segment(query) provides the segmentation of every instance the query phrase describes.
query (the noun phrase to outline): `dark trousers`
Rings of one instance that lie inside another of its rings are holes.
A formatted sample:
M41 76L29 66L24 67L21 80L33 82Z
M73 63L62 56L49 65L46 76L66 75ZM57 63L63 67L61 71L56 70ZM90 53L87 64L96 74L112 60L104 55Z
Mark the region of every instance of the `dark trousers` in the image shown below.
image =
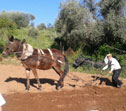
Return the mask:
M122 84L122 82L118 79L121 72L121 69L117 69L119 70L114 70L113 73L112 78L112 82L115 87L117 87L117 85L121 86Z

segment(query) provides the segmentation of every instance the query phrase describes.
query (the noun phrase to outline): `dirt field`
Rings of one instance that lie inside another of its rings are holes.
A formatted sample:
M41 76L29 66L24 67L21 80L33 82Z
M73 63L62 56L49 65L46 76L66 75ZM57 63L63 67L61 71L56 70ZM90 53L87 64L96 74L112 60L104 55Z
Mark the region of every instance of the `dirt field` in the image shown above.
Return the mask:
M106 78L98 75L94 75L84 74L76 72L69 72L69 73L65 79L65 85L63 89L59 91L58 92L55 88L55 84L59 77L53 70L43 71L38 70L38 75L39 73L40 80L42 87L42 91L38 91L37 88L37 84L32 73L31 74L31 85L29 93L25 91L26 79L25 71L23 67L22 66L6 65L0 65L0 91L3 95L7 103L3 106L3 111L56 111L88 111L92 110L103 111L126 111L126 87L121 88L114 88L111 84L111 79ZM122 80L123 81L125 86L126 81Z

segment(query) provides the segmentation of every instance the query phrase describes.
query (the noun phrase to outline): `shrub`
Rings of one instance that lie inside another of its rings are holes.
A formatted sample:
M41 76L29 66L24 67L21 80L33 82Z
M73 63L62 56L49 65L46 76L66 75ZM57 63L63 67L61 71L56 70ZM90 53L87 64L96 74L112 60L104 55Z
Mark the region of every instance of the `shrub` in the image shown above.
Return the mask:
M31 38L36 38L38 35L38 30L34 28L31 28L28 32L28 36L33 37Z

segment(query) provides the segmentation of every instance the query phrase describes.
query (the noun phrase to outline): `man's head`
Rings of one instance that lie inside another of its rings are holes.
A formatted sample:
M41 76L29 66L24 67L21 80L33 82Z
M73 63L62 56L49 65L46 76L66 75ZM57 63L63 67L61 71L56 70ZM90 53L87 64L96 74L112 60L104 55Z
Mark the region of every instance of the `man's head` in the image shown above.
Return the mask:
M112 54L107 54L108 61L109 60L111 60L112 56Z

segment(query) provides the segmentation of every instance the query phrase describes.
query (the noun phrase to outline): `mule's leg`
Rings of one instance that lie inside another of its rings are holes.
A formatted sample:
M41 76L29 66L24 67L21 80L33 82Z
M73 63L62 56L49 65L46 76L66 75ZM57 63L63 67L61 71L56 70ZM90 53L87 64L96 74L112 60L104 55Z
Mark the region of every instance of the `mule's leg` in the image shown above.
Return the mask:
M37 72L37 70L36 69L32 69L32 71L37 81L38 85L38 90L41 90L41 86Z
M29 90L30 88L30 69L28 68L26 68L26 75L27 81L26 90Z
M57 64L58 65L53 66L53 68L57 73L60 77L60 78L56 87L57 91L60 87L61 89L64 85L64 83L62 79L61 81L62 74L63 76L63 71L61 69L61 65Z

